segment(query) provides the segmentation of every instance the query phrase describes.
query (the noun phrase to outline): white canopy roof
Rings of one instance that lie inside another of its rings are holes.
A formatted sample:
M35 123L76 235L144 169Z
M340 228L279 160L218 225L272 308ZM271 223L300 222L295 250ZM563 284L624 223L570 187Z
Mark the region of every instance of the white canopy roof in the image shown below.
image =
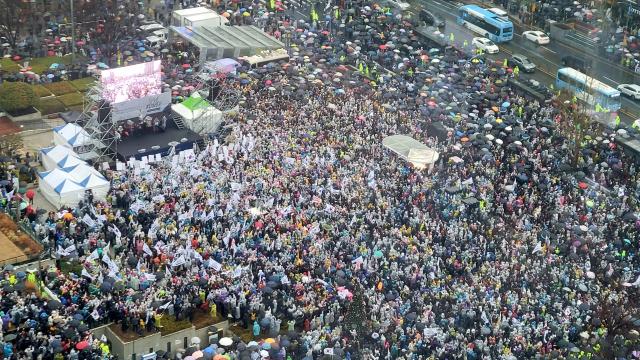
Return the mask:
M66 125L54 128L54 132L66 141L70 145L74 147L83 145L91 143L91 138L87 132L83 128L78 125L74 123L68 123Z
M60 169L67 174L68 178L86 187L92 187L86 184L90 182L95 183L102 185L108 182L99 172L92 167L84 163L73 166L67 167Z
M404 135L392 135L383 139L383 145L387 148L394 152L401 158L411 163L416 167L423 168L436 162L439 158L439 153L419 141Z

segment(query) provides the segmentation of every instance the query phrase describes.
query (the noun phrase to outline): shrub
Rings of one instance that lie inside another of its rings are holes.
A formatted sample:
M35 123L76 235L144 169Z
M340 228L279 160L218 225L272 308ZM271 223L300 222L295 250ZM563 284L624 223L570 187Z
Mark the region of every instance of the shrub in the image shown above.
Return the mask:
M48 89L41 85L34 85L33 88L35 95L40 98L50 96L52 95L51 91L48 90Z
M38 104L38 100L31 85L21 82L5 82L0 85L0 108L10 113L30 108Z
M80 93L76 92L72 92L72 93L65 94L57 97L58 100L64 104L66 108L83 104L83 95Z
M51 65L55 63L69 65L67 64L71 64L71 56L58 57L52 56L54 57L46 57L34 58L28 63L32 67L32 71L37 74L41 74L49 69Z
M60 81L62 82L57 82L45 84L44 87L45 87L55 95L58 96L70 93L75 92L77 91L75 87L74 87L67 81Z
M37 108L43 115L47 115L66 111L65 105L56 98L48 98L46 99L42 99L37 107Z
M12 73L19 72L20 68L20 66L16 63L10 59L6 58L2 58L1 60L0 58L0 66L1 66L0 70L2 70L8 73Z

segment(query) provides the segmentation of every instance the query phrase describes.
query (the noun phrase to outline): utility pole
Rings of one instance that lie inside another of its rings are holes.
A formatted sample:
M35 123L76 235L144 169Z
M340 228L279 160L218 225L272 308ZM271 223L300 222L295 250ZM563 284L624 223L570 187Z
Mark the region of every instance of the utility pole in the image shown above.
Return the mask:
M76 0L70 0L71 18L71 23L72 29L71 33L72 43L72 54L71 52L72 60L72 65L75 61L76 46L75 27L75 20L74 5L74 1Z

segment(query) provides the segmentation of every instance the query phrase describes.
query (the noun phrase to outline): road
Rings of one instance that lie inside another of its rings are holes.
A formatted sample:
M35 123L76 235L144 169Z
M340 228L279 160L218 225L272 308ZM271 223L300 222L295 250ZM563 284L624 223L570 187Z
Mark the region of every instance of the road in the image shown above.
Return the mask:
M640 83L640 75L624 69L601 58L596 54L578 51L573 48L552 40L550 44L543 46L539 46L522 38L519 32L515 34L513 40L507 43L499 44L500 53L488 57L495 60L503 60L515 52L526 56L537 65L539 70L532 74L520 73L522 78L532 78L546 85L554 84L555 78L555 73L561 65L561 57L571 54L584 58L591 58L593 62L593 72L595 78L611 86L615 87L621 83ZM462 4L443 0L420 0L420 4L431 11L437 13L446 18L447 23L444 32L447 36L453 32L455 41L458 45L463 44L465 40L470 44L473 37L478 35L456 24L455 20L457 13L457 8ZM634 120L640 118L640 103L623 96L622 103L621 118L626 124Z

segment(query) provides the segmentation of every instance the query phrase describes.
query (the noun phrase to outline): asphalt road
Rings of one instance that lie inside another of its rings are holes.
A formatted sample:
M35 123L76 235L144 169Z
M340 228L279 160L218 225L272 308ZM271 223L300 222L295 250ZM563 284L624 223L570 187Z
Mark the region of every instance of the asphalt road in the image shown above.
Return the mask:
M540 46L522 38L518 31L511 42L499 44L500 50L499 54L489 55L489 58L501 61L515 53L525 55L539 67L533 74L520 73L521 78L532 78L546 85L554 84L555 80L555 74L558 68L562 67L561 62L562 57L569 54L578 55L583 58L591 58L593 62L593 77L611 86L615 87L622 83L640 83L640 75L624 69L587 51L581 51L552 40L548 45ZM443 31L447 37L453 32L454 40L460 47L466 39L470 45L472 38L478 35L456 24L455 20L458 7L462 4L443 0L419 0L423 6L433 12L441 15L448 21ZM640 117L640 102L622 97L622 108L620 113L622 121L628 123Z

